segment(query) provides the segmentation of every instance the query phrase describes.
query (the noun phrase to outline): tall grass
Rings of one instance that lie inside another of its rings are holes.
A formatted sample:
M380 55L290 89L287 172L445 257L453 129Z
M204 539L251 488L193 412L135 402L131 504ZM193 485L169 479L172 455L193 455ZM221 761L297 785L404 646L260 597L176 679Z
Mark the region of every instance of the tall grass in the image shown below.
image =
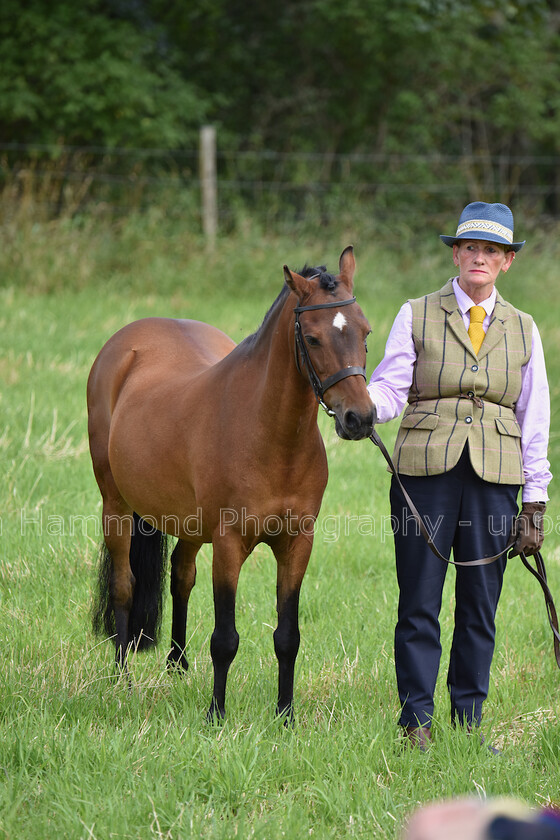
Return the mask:
M370 368L379 360L391 321L404 298L440 287L452 272L449 252L439 242L403 244L397 252L381 249L352 229L340 233L339 241L263 239L250 231L219 241L213 254L156 212L111 228L88 220L6 230L0 253L0 566L0 734L0 836L8 838L206 838L397 837L408 812L419 802L456 794L512 794L536 805L556 798L560 781L559 679L541 593L531 576L515 560L510 563L499 610L497 646L484 722L486 736L504 750L498 759L450 725L443 673L438 685L434 748L426 755L403 750L397 727L398 709L391 649L397 594L388 524L388 476L381 456L368 441L354 443L339 441L328 418L320 417L329 457L330 477L301 601L302 644L296 670L296 726L286 731L273 717L278 672L273 649L275 567L269 551L258 548L242 570L238 600L239 650L228 685L228 719L222 727L208 726L204 717L212 693L209 642L213 619L209 548L201 552L197 585L192 595L188 631L189 675L179 680L165 670L166 645L131 660L131 687L114 680L111 645L92 638L89 627L90 596L98 553L100 504L86 446L85 381L95 354L111 333L130 320L149 315L192 317L215 323L237 340L256 328L282 285L282 265L325 262L333 269L344 246L353 241L358 262L356 293L374 328L369 354ZM560 468L558 433L560 339L555 308L557 253L542 244L526 247L501 285L510 301L536 315L545 343L553 401L552 469ZM552 590L560 598L559 538L553 531L543 546ZM453 604L451 570L442 607L443 670L450 643ZM380 427L382 438L391 445L397 427ZM170 604L166 604L163 639L170 638ZM558 509L552 484L551 523L557 523Z

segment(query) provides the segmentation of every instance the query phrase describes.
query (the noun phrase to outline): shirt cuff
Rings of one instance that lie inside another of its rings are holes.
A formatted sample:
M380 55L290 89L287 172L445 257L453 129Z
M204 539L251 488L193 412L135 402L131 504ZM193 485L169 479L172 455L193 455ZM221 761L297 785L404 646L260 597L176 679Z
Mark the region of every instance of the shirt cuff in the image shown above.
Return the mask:
M546 490L541 488L529 487L523 486L522 491L522 503L535 502L549 502L549 497Z

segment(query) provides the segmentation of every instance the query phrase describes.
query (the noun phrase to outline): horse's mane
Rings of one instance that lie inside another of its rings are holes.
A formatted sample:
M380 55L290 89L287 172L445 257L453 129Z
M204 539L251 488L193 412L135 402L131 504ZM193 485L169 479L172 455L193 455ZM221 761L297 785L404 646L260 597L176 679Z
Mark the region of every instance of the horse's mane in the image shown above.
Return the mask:
M319 276L319 284L322 289L333 293L338 287L338 281L335 275L328 273L325 266L311 267L306 264L298 273L305 278L310 278L315 276ZM254 343L266 327L268 321L278 306L283 305L285 299L290 292L289 287L285 284L276 299L270 307L258 329L252 334L246 337L242 343Z
M338 285L338 281L335 276L327 272L326 266L310 267L306 265L297 273L306 278L309 278L318 275L320 287L327 291L335 291Z

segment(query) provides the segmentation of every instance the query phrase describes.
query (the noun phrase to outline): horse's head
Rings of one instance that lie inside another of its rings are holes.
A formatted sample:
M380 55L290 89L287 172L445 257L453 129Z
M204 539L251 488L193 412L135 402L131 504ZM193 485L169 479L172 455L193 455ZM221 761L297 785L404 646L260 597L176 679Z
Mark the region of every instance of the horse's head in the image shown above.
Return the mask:
M335 418L336 430L340 438L357 440L371 435L375 421L373 405L366 388L366 339L372 329L352 294L355 263L352 245L342 252L339 264L339 274L335 276L327 273L324 268L304 269L300 275L284 267L286 282L298 299L298 305L295 309L295 354L298 367L308 378L320 404Z

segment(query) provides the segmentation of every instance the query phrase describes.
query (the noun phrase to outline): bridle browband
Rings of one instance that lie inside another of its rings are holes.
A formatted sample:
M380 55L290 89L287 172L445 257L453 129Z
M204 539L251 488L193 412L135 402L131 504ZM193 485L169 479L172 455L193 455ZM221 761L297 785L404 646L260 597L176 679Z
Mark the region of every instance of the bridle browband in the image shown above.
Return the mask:
M340 370L321 381L311 361L306 343L302 333L299 317L300 313L307 311L339 307L356 303L356 297L339 301L335 301L319 304L294 307L295 319L295 329L294 334L295 342L294 351L297 370L302 373L300 358L305 366L311 386L319 404L330 417L334 416L335 412L326 405L323 398L326 391L335 384L345 378L356 375L362 375L366 380L366 369L359 366L351 366Z

